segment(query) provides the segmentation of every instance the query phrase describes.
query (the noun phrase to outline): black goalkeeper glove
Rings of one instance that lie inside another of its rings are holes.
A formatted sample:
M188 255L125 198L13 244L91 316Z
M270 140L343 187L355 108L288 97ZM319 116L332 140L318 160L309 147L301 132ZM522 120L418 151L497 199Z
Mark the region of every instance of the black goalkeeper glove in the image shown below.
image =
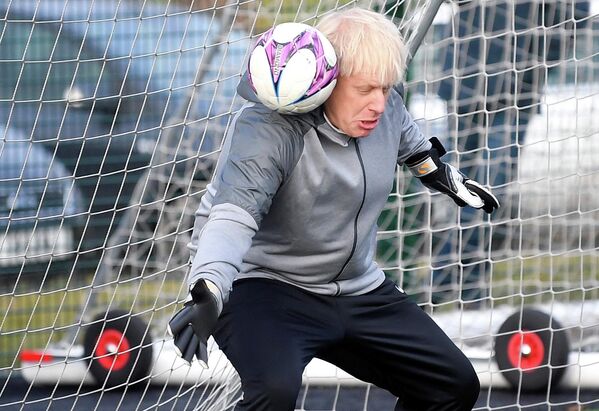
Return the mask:
M475 181L470 179L450 164L443 163L440 159L446 152L440 141L435 137L430 139L432 146L430 151L415 154L406 160L406 164L414 175L426 186L446 194L454 200L456 204L461 207L470 206L474 208L481 209L490 214L501 205L495 196L487 189Z
M184 304L183 308L177 312L169 322L167 332L174 338L174 342L177 354L183 358L188 364L192 362L194 354L203 367L207 368L208 360L207 341L216 326L217 320L219 314L217 297L213 292L209 290L204 280L200 280L193 287L190 292L192 299Z

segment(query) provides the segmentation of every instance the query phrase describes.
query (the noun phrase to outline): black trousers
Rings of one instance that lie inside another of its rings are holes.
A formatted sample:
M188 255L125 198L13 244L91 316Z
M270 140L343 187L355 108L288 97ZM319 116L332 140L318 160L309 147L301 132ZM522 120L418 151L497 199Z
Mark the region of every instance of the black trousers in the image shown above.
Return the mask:
M479 393L479 382L471 363L430 317L388 280L375 290L362 296L344 297L318 296L282 282L265 279L244 279L236 282L222 313L214 337L241 377L243 398L237 405L236 410L258 410L281 411L293 410L301 386L303 369L313 357L317 357L336 365L357 378L387 390L398 397L397 410L472 410Z

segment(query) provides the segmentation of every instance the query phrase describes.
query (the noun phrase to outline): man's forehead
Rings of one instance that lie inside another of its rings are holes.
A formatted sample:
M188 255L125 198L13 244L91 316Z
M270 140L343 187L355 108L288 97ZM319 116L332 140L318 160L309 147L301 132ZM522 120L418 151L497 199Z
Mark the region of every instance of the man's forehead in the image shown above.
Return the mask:
M369 74L360 73L350 76L352 83L353 84L358 87L362 87L364 86L376 88L381 87L385 88L390 86L387 84L383 84L377 76Z

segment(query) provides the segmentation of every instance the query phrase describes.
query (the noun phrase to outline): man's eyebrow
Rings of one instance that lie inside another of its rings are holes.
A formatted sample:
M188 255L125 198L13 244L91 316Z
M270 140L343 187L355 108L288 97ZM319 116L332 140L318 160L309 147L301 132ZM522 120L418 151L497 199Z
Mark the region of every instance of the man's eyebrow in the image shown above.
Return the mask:
M385 88L390 86L379 84L381 83L373 82L356 82L355 85L356 87L361 88L367 87L370 88L380 88L378 87Z

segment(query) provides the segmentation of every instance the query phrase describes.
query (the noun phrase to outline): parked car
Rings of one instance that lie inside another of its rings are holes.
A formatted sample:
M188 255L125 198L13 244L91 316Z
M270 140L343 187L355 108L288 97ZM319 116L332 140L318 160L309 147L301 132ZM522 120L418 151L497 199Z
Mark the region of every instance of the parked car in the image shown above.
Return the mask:
M248 36L226 27L226 45L216 45L220 22L209 13L195 12L169 5L111 0L95 1L44 0L38 1L1 2L0 11L0 142L0 273L43 273L58 262L76 263L89 271L94 269L102 249L129 205L134 187L149 166L165 172L186 173L197 165L197 153L211 153L217 148L229 115L236 107L233 97L249 42ZM201 62L205 71L201 84L194 84ZM204 164L203 173L196 173L195 178L206 179L211 166ZM184 107L191 91L197 94L190 107ZM60 269L69 273L73 268L62 264ZM172 121L178 111L186 115ZM209 57L209 50L216 47L216 52Z

